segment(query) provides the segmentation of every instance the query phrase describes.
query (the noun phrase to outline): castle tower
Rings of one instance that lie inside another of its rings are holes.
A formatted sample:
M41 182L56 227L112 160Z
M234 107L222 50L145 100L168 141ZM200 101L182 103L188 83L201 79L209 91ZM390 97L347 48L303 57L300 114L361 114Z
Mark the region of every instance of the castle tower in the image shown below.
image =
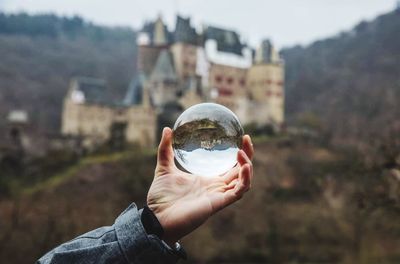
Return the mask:
M171 46L171 50L173 57L178 78L185 84L183 85L188 85L190 79L196 76L197 56L198 40L198 36L195 30L190 24L190 18L185 19L177 15L176 25L174 35L174 42Z
M259 124L264 124L271 123L281 125L284 120L284 66L283 62L269 41L267 40L262 42L261 46L258 50L256 56L256 61L254 65L250 67L247 73L247 82L250 96L255 103L250 107L256 108L249 111L257 114L258 115L253 115L255 119L253 121Z
M154 22L147 22L143 27L138 33L137 40L138 51L137 64L137 69L143 73L147 78L149 77L154 68L161 51L167 48L170 43L170 34L166 26L162 20L161 16Z

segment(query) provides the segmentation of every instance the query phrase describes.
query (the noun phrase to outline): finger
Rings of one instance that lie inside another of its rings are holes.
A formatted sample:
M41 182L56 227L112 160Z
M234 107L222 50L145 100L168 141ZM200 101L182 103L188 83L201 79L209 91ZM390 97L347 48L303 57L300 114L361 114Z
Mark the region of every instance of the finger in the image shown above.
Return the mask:
M231 189L234 189L238 181L238 179L235 179L233 180L228 184L225 186L225 191L227 191Z
M166 167L168 167L174 164L174 157L172 145L172 131L169 127L165 127L162 132L162 136L158 149L157 162L157 166Z
M249 190L252 186L253 178L254 175L253 170L253 166L254 165L250 164L250 181Z
M253 176L253 166L251 161L244 151L239 151L238 156L238 163L242 166L246 165L244 164L249 164L250 166L250 186L251 188L251 183Z
M243 194L247 191L249 190L251 181L251 167L248 163L242 167L241 168L239 174L239 180L238 180L234 189L231 189L226 192L225 193L225 199L223 207L225 207L229 205L242 198Z
M252 165L252 163L250 159L246 153L242 150L239 150L238 153L237 157L238 163L242 166L246 164L248 164Z
M248 135L244 135L242 141L242 148L243 150L247 155L252 161L254 154L254 147L250 136Z
M239 165L235 165L233 168L223 175L221 176L224 183L228 184L233 181L233 180L238 178L239 173L240 169L240 167Z
M235 194L241 198L241 197L245 192L249 190L251 181L250 182L251 174L251 167L249 164L245 164L245 165L241 167L241 169L239 173L239 181L236 185L234 191L235 189Z
M224 175L221 177L223 177L223 181L227 184L234 180L234 179L238 178L240 169L240 167L244 165L244 164L248 164L252 165L252 163L248 156L247 155L243 150L239 150L237 155L238 165L237 165L234 167Z

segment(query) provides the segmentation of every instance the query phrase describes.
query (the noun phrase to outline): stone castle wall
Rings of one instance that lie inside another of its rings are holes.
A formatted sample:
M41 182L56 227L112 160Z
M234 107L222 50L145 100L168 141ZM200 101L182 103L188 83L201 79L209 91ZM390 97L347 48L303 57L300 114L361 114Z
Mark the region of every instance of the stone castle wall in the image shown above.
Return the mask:
M114 124L125 124L126 126L124 137L128 143L137 143L144 147L151 147L156 145L156 113L152 108L144 106L135 106L119 108L95 104L79 104L67 98L64 103L62 123L62 133L66 135L80 136L84 138L83 145L89 149L95 146L104 143L111 138L111 129Z

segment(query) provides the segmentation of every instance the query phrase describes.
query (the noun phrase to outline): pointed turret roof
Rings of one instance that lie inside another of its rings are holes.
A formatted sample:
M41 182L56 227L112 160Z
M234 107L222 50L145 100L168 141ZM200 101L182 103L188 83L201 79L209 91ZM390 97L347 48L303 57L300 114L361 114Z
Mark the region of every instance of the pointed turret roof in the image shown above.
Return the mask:
M176 19L176 25L174 35L174 41L177 42L181 42L196 45L198 42L198 36L195 29L191 26L190 22L190 18L184 18L178 15Z
M100 79L85 77L77 77L72 80L72 86L74 89L75 94L79 93L82 98L83 102L89 103L104 104L112 104L112 102L107 95L106 84L104 80Z
M128 106L131 105L137 105L142 103L143 101L143 94L144 84L146 80L145 74L143 72L139 72L132 80L130 84L123 102L123 104Z
M163 46L167 45L171 43L173 39L173 34L169 31L167 27L164 23L160 15L155 21L151 22L146 22L143 26L141 30L139 31L139 35L146 36L147 40L151 46Z
M173 61L171 54L168 50L162 50L158 58L154 69L150 77L151 81L166 81L164 80L172 81L176 81L177 77L174 66Z
M154 31L153 35L154 37L153 41L155 45L160 46L167 45L169 41L168 40L169 33L167 28L162 19L160 15L154 24Z

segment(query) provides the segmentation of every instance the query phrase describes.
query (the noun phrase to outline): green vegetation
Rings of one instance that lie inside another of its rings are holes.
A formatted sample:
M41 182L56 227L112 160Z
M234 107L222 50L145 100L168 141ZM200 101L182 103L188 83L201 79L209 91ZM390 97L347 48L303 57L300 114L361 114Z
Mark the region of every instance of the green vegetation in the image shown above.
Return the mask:
M34 37L44 37L57 38L64 37L73 39L79 37L84 36L95 42L112 39L120 41L132 40L132 31L126 28L114 28L114 29L97 26L85 21L80 16L68 17L61 17L51 14L45 14L32 16L25 13L15 14L10 14L0 13L0 34L13 35L24 35Z
M400 12L398 8L369 22L363 21L351 30L327 39L318 41L306 47L296 47L284 49L282 53L285 60L286 82L286 108L289 119L294 120L299 119L299 123L322 130L326 137L339 143L360 147L360 140L370 149L366 152L375 152L383 144L395 144L400 134L400 129L397 122L400 112L398 105L400 98L400 34ZM391 139L392 143L382 143ZM386 134L395 135L390 137Z
M243 128L246 134L247 134L258 137L263 137L276 136L277 134L273 126L268 124L269 125L259 126L255 123L251 123L246 125Z
M400 183L393 182L395 176L383 167L369 167L355 150L320 147L318 142L305 141L300 138L287 136L274 138L260 138L254 142L257 153L254 160L255 177L252 191L238 204L221 212L183 242L191 257L189 263L266 263L376 263L377 259L382 263L396 263L400 261L397 251L400 241L400 223L396 221L400 216L400 193L393 184L400 190ZM0 249L0 258L7 257L9 263L31 262L52 247L90 229L111 224L114 219L132 200L143 206L154 172L156 156L154 150L134 149L126 152L92 154L37 182L32 188L23 183L19 186L27 186L18 195L0 200L0 208L4 228L0 229L0 241L7 241L4 248ZM30 242L21 247L20 239ZM382 249L381 244L387 244L392 246Z

